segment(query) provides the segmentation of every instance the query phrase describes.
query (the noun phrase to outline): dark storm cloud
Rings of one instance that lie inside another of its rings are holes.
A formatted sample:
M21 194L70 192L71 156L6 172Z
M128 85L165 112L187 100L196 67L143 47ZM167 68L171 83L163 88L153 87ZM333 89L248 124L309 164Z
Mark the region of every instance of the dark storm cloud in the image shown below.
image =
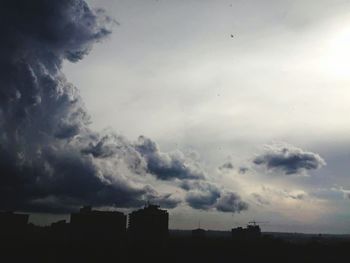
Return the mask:
M173 198L171 194L165 194L160 196L156 196L153 198L149 198L149 201L154 204L160 205L160 206L165 208L169 208L169 209L177 207L177 206L183 201L177 198Z
M199 180L184 180L182 181L181 181L179 186L183 189L187 191L194 190L206 191L211 189L214 190L218 189L219 188L215 185L211 183L205 181Z
M182 185L183 189L188 189L189 191L186 196L186 201L191 207L196 209L207 210L213 207L221 195L221 192L219 188L215 185L207 182L187 182Z
M191 207L199 209L214 209L217 204L220 211L226 211L230 205L239 211L233 197L227 198L218 187L206 181L206 174L197 162L179 151L167 153L161 152L157 143L141 135L137 142L132 142L110 131L99 133L93 131L89 128L90 118L86 110L78 89L68 82L61 70L63 60L77 62L87 55L94 43L101 41L110 34L109 27L116 21L106 16L103 10L91 10L83 0L64 0L60 1L42 0L9 0L3 1L0 11L0 31L2 35L0 43L0 209L59 213L71 211L82 205L128 207L138 207L149 201L168 208L175 208L182 200L168 193L160 193L147 182L149 173L156 179L174 183L184 181L182 188L188 187L186 201Z
M143 136L140 136L135 148L147 162L147 169L149 173L155 176L159 179L163 180L184 179L204 179L205 174L199 165L187 158L180 152L168 153L164 153L160 152L158 145L150 139Z
M229 193L226 193L217 201L216 208L218 211L225 212L238 213L240 212L248 209L248 205L247 203L242 201L240 197L235 193L231 192L227 192Z
M0 164L2 171L2 184L0 194L0 206L4 209L13 209L55 212L69 211L76 205L86 204L101 205L136 206L141 204L141 197L147 195L148 189L144 188L131 188L126 181L116 183L103 181L97 175L100 169L88 158L84 158L76 152L72 151L61 150L57 151L51 148L42 149L41 157L37 157L29 163L26 162L20 163L10 155L4 156L6 152L2 150L2 156Z
M293 174L297 174L304 171L316 169L320 168L326 164L322 157L315 153L302 150L302 149L287 145L281 146L278 145L269 147L266 152L258 156L253 160L254 164L264 166L269 170L277 170L282 172L287 175Z
M192 192L187 195L186 200L187 202L190 206L191 207L195 209L208 210L215 204L217 200L220 196L220 192L213 192L207 191L209 192Z
M114 205L120 207L140 206L149 199L167 207L175 207L180 201L167 194L161 194L147 184L135 183L129 175L139 175L149 170L164 178L175 176L185 176L196 177L186 165L181 164L182 159L165 157L159 153L144 152L145 158L138 151L142 146L137 147L123 138L112 133L102 135L89 130L90 118L86 111L78 90L66 80L61 70L63 59L76 62L83 58L91 49L93 44L100 41L110 34L110 23L114 23L113 19L107 17L102 10L92 11L83 0L63 0L59 1L43 0L9 0L1 2L0 17L0 30L2 35L0 45L0 197L0 209L48 212L65 212L70 211L83 204L91 204L97 206ZM165 161L170 158L170 165ZM151 164L147 163L150 158Z
M186 200L190 207L195 208L193 209L208 210L213 209L221 212L225 212L238 213L244 210L248 210L248 204L241 200L240 196L236 193L224 191L214 184L209 182L203 181L184 181L180 183L180 187L187 191Z
M147 202L149 202L153 204L159 205L164 208L174 208L182 202L182 200L178 198L172 196L172 194L165 194L159 195L151 186L147 185L145 188L148 190L147 197Z

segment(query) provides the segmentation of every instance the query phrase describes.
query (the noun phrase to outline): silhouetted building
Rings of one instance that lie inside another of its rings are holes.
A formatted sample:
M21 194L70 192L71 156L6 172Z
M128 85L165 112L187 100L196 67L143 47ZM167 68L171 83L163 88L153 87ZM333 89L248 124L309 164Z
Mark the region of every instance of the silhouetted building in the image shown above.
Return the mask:
M69 238L70 236L70 224L67 223L66 220L61 220L51 224L50 231L51 237L58 239L62 239L65 240Z
M55 232L67 232L69 230L69 226L71 226L65 221L67 220L60 220L51 224L51 230Z
M133 241L147 240L160 241L165 241L167 238L169 233L168 230L168 224L169 216L167 210L161 210L159 206L153 205L148 205L141 209L133 212L129 214L128 228L128 232L130 237Z
M59 229L64 228L68 225L66 221L67 220L59 220L59 221L52 223L51 226L52 229Z
M206 236L206 230L199 228L192 230L192 237L195 238L205 238Z
M26 229L28 224L29 216L28 214L19 214L11 212L0 212L0 230L1 234L18 234L23 233Z
M236 240L241 240L245 239L245 236L246 230L241 227L237 227L237 228L232 229L231 234L232 232L232 238Z
M249 239L257 239L261 237L261 230L259 225L248 225L247 227L246 234L246 238Z
M119 239L124 237L126 232L126 216L122 212L114 211L102 211L92 210L92 208L88 206L81 208L79 213L72 213L70 218L71 230L83 236L89 235L93 235L105 238Z
M249 225L245 228L239 227L232 229L231 234L232 232L232 238L235 240L255 240L260 238L261 236L261 230L259 226L260 225L254 224L250 225Z

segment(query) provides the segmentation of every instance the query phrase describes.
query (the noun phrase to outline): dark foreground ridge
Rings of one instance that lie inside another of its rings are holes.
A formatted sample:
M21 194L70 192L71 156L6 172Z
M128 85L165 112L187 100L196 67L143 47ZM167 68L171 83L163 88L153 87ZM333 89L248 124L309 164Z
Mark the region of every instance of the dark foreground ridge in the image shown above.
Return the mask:
M84 207L77 213L72 213L69 224L64 220L54 223L48 227L40 227L28 223L29 215L9 212L0 212L1 250L1 262L164 262L294 262L336 262L341 259L347 259L350 246L350 239L346 236L334 236L286 234L280 233L262 233L258 224L251 224L244 228L234 228L231 232L217 231L209 231L199 228L191 231L173 230L168 229L168 212L154 205L148 205L141 209L130 213L128 217L123 213L115 211L100 211L94 210L90 207Z

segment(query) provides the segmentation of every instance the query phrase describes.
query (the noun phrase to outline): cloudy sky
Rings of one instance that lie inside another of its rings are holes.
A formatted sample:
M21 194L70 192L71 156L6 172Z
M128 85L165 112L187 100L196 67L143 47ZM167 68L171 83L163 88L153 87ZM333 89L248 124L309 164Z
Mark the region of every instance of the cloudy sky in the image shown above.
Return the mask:
M41 174L24 188L18 188L26 193L11 203L0 202L1 206L39 213L32 218L37 223L61 217L86 202L104 208L134 209L149 200L168 208L170 212L170 228L192 229L200 223L203 228L227 230L253 220L268 222L262 225L263 231L350 233L350 183L348 171L350 160L350 122L348 116L350 109L350 66L350 2L338 0L264 0L201 1L139 0L88 0L89 11L80 10L82 1L65 1L79 3L79 8L57 7L73 29L65 32L60 25L67 21L50 21L49 28L60 41L52 42L52 38L46 38L37 44L32 37L23 44L33 83L32 94L41 98L24 106L19 102L12 108L26 108L24 116L33 116L45 137L22 131L33 129L33 119L20 125L8 124L13 115L2 109L4 120L1 124L3 152L11 153L16 161L13 167L1 166L22 178L22 167ZM48 95L42 90L47 90L47 83L37 81L48 77L62 90ZM25 94L16 82L15 91L5 101L24 100ZM51 101L52 97L60 98L65 93L74 107L60 100ZM46 105L39 118L34 109L47 100ZM6 132L22 129L14 140ZM42 45L48 52L44 54L31 51ZM50 66L52 56L58 61L55 69ZM9 187L18 190L9 180L4 178ZM55 120L44 117L52 111ZM18 147L6 148L9 141ZM25 157L34 152L41 157ZM36 144L27 142L34 137ZM36 0L40 6L44 0Z
M119 22L109 39L96 46L89 56L78 64L68 64L63 68L70 80L79 87L96 129L111 127L130 138L135 138L141 134L154 138L164 150L196 151L212 179L235 190L251 202L251 209L238 215L200 214L202 226L225 228L253 219L270 222L263 228L293 231L310 231L349 232L350 213L347 192L350 187L348 168L350 154L348 150L350 122L348 116L350 108L349 76L350 42L350 5L348 1L169 1L97 1L90 1L91 6L102 6ZM288 175L283 169L263 169L252 162L256 156L263 153L267 147L278 148L282 145L317 154L323 159L322 166L298 170ZM174 227L195 225L196 213L191 220L182 217L182 211L173 210L173 215L182 219L171 221ZM217 169L226 163L230 163L229 169ZM240 174L240 167L248 168L247 172Z

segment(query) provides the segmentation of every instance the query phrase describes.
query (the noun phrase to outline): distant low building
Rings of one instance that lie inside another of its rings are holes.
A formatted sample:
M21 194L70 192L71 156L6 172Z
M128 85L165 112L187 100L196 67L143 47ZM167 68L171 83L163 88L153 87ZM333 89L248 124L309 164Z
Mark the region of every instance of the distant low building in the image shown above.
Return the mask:
M102 211L92 210L91 206L87 206L80 209L79 213L72 213L70 218L70 222L72 230L76 233L82 234L83 236L90 235L97 235L104 238L113 238L115 239L124 237L126 232L126 216L122 212L114 211Z
M70 224L67 223L66 220L60 220L51 224L50 231L51 237L58 239L61 239L64 243L70 236Z
M249 225L245 228L239 227L232 229L231 234L232 232L232 238L235 240L255 240L260 238L261 236L261 231L260 226L256 224L251 224L253 225Z
M245 239L246 229L241 228L243 227L238 227L233 229L232 228L231 234L232 232L232 238L236 240L241 240Z
M192 230L192 237L195 238L205 238L206 236L206 230L199 228Z
M51 224L51 229L54 231L67 231L69 224L65 221L67 220L60 220Z
M161 207L154 205L148 205L141 209L133 212L129 214L128 228L128 232L130 237L133 241L142 240L164 241L168 236L169 232L168 227L169 216L167 211L159 208Z
M28 225L29 215L27 214L21 214L10 212L0 212L0 229L1 233L6 234L19 234L23 233L26 229Z

